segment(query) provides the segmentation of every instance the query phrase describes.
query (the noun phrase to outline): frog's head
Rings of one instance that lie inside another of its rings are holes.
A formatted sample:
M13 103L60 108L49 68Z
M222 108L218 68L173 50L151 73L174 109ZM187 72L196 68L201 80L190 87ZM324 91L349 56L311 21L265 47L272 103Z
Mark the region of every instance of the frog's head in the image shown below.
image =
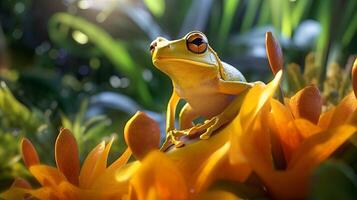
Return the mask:
M162 37L159 37L151 43L150 48L153 63L157 68L165 73L174 81L180 82L190 80L204 81L218 75L219 71L220 60L214 50L209 46L208 41L205 35L197 30L189 33L184 37L182 39L170 41Z

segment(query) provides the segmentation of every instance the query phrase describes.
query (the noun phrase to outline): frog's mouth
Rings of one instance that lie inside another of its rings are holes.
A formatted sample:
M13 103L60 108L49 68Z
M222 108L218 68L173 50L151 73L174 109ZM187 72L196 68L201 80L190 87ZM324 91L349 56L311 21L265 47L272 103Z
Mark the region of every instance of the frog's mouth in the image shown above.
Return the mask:
M191 60L178 58L164 57L156 57L158 58L153 58L153 64L158 67L161 68L168 68L175 64L173 63L178 63L176 64L181 66L179 67L184 67L185 65L185 64L193 69L192 66L200 67L204 67L210 69L214 69L217 67L213 64L209 64L195 61Z

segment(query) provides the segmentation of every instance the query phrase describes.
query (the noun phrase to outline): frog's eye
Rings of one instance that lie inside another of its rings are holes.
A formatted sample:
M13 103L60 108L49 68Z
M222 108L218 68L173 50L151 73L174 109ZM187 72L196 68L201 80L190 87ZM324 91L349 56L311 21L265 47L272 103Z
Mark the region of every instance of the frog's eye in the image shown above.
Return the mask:
M208 43L207 39L203 34L199 33L195 32L197 33L192 33L187 36L186 41L186 45L189 51L190 51L197 54L201 54L205 52L207 52L206 51L208 47Z

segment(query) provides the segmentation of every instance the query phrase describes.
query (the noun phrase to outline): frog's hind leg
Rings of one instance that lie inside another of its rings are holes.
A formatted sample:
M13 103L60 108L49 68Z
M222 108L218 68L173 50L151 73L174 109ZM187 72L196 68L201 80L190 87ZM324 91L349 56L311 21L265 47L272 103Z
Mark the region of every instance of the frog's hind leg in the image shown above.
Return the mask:
M179 124L180 130L183 130L188 129L194 126L193 121L194 119L198 117L198 115L192 108L187 102L181 110L179 117Z

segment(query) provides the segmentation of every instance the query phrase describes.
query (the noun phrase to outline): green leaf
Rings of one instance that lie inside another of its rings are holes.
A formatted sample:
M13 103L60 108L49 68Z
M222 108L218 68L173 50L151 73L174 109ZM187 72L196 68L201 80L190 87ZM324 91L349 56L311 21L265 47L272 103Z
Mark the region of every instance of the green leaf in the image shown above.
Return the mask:
M247 6L245 14L243 18L242 26L241 27L241 31L247 31L253 27L254 18L258 12L260 1L261 0L249 0L251 1L247 1Z
M164 13L165 9L165 0L144 0L144 4L145 3L147 7L153 15L157 17L161 17Z
M225 0L223 6L223 15L221 19L221 27L220 25L218 36L219 36L218 41L219 49L223 47L223 46L226 41L228 34L230 30L234 15L235 15L239 2L239 0Z
M357 177L353 170L348 166L341 162L333 161L328 161L316 169L312 177L311 192L308 199L319 200L333 200L340 199L347 200L351 199L352 200L356 199L357 195Z
M304 14L304 13L308 12L313 1L309 0L299 0L294 2L295 5L292 11L291 15L292 25L294 28L299 25Z
M79 31L88 37L88 41L94 45L109 59L118 70L124 74L129 77L141 98L141 100L147 105L151 105L152 99L147 86L136 63L129 53L129 52L123 44L123 43L119 41L112 38L109 34L99 27L93 24L82 18L65 13L58 13L51 17L49 24L49 34L52 40L59 44L67 39L69 37L58 28L65 27L70 28Z

